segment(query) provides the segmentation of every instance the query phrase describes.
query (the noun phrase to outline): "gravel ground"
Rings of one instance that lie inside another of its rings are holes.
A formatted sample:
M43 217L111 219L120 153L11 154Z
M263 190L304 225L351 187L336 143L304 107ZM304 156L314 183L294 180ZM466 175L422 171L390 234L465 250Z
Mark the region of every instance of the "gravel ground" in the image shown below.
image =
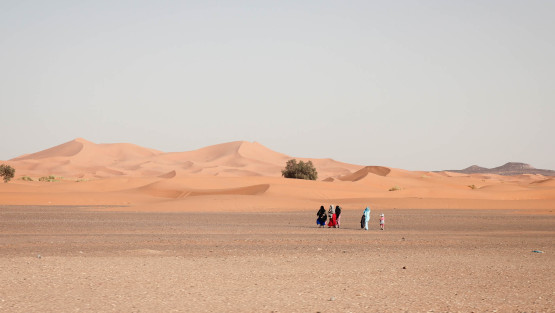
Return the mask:
M117 212L117 208L90 207L0 206L0 312L555 312L555 216L508 211L448 210L385 210L386 231L379 231L377 212L373 212L370 231L361 231L359 222L362 211L344 211L340 229L316 228L316 212L258 213L149 213Z

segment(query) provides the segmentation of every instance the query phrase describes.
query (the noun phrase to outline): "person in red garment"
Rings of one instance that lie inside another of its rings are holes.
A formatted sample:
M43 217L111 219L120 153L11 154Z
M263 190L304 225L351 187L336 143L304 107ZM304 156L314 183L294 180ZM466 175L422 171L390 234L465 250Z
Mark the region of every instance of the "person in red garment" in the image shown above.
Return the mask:
M329 217L328 228L334 227L335 228L337 224L335 209L333 205L330 205L330 208L328 212Z

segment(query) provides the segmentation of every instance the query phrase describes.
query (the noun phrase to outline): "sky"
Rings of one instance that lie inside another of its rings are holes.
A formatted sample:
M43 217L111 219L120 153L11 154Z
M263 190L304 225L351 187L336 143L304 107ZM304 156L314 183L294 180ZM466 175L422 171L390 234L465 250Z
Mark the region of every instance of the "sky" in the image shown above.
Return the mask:
M144 1L49 1L1 0L0 9L0 161L49 148L80 137L96 143L130 143L167 152L187 151L235 140L255 141L275 151L299 158L328 158L360 165L379 165L410 170L461 169L474 164L492 168L510 161L528 163L538 168L555 169L555 1L472 1Z

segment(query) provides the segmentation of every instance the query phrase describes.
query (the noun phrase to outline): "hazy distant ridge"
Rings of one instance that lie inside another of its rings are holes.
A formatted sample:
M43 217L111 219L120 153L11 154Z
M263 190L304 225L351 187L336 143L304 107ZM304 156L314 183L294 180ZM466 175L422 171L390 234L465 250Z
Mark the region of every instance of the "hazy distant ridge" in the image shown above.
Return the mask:
M493 174L504 175L508 176L511 175L534 174L538 174L548 176L555 176L555 170L537 169L530 165L525 163L515 162L509 162L501 166L493 168L486 168L475 165L469 167L461 170L447 170L450 172L454 172L468 174L474 174L478 173L485 174Z

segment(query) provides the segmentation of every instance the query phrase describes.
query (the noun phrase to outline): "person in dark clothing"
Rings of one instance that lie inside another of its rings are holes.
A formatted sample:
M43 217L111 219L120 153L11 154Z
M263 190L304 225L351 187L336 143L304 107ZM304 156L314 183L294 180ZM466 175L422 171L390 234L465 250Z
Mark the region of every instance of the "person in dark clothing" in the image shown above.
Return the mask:
M335 210L336 218L336 227L339 228L340 226L341 209L341 207L337 205Z
M325 227L326 222L327 218L326 210L325 209L322 205L317 213L317 225L319 225L319 227Z

